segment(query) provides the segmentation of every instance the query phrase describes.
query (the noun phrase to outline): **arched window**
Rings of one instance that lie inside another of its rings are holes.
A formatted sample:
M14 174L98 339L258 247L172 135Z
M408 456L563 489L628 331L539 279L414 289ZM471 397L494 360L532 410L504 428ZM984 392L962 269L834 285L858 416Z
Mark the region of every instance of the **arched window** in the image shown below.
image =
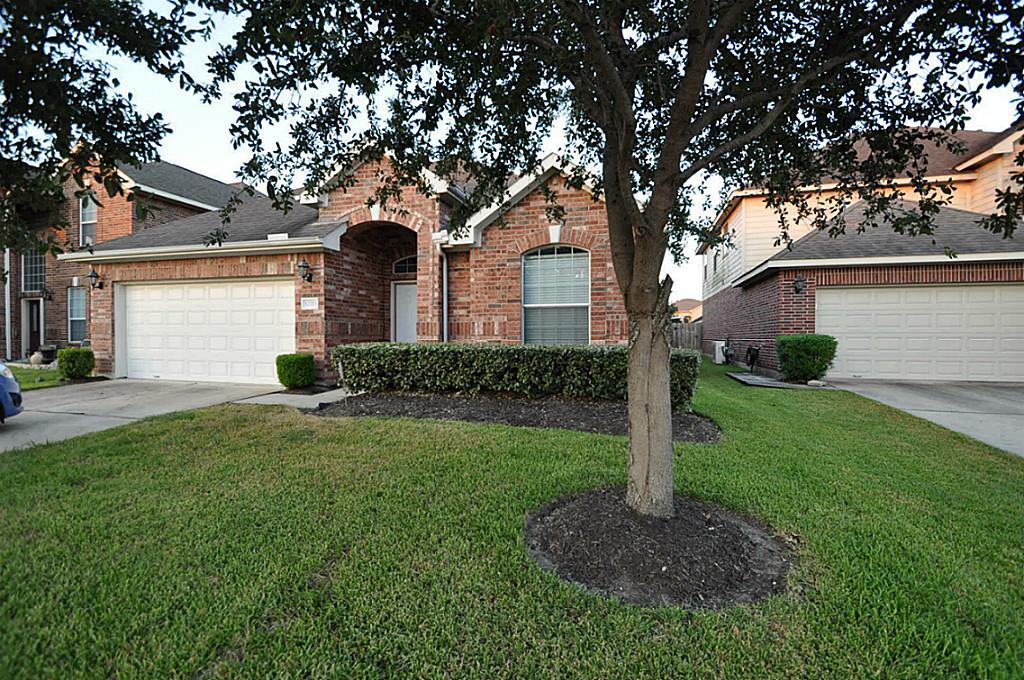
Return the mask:
M586 250L570 246L558 245L539 248L522 255L523 340L527 344L588 344L590 339L590 257Z
M412 255L396 260L393 264L393 274L402 274L417 273L417 255Z

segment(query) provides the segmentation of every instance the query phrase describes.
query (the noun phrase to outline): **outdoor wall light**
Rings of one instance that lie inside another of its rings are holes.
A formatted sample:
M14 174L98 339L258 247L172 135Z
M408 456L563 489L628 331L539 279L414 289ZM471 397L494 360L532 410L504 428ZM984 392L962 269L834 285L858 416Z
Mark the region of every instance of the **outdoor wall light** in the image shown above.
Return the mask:
M94 289L103 289L104 285L103 281L100 278L100 276L96 270L92 270L87 276L90 282L90 286Z
M307 282L312 282L313 278L310 264L304 259L297 264L297 268L299 272L299 278Z
M806 279L802 275L798 275L793 281L793 288L795 293L800 294L804 293L808 287L808 283Z

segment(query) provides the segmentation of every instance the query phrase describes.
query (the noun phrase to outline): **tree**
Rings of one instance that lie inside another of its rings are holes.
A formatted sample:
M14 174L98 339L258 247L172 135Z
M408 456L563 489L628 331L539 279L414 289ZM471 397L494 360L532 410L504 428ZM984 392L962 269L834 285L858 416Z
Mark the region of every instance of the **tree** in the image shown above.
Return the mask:
M110 196L124 193L124 183L116 167L155 160L160 139L169 131L160 114L146 115L138 112L130 93L122 94L103 53L127 57L170 79L177 78L184 88L193 85L181 61L181 47L210 33L211 18L198 19L187 2L173 0L161 12L143 9L139 3L110 0L3 0L0 4L0 146L0 247L18 250L43 249L58 252L67 246L50 230L39 230L37 226L61 227L65 182L74 177L80 193L85 192L87 179ZM103 193L93 191L101 202Z
M479 181L470 198L450 216L454 230L476 209L499 198L512 171L536 166L543 141L557 121L565 120L566 150L599 171L608 220L614 266L630 323L628 506L644 514L671 516L674 490L667 341L669 279L658 280L666 252L680 253L685 237L723 241L699 211L703 180L713 173L724 178L727 186L761 185L775 206L796 205L798 216L837 232L839 211L855 197L869 202L869 216L910 235L929 233L934 207L949 198L943 187L926 184L921 139L956 147L956 142L934 127L957 130L985 86L1011 85L1022 93L1024 9L1011 2L798 0L766 1L495 0L459 1L239 0L233 8L246 19L236 41L212 59L211 96L246 65L245 87L236 99L235 143L250 146L254 156L242 170L247 180L267 179L270 196L287 205L291 176L306 173L306 190L319 191L338 166L392 152L394 181L378 197L385 202L398 182L422 185L419 172L429 164L444 177L468 171ZM980 225L1010 236L1023 204L1020 186L1002 193L1000 211ZM892 179L909 167L921 199L913 214L897 213ZM260 136L267 126L290 122L294 140L289 149L264 147ZM825 177L838 185L838 196L823 205L811 204L798 187L818 184ZM354 137L353 126L363 119L369 132Z

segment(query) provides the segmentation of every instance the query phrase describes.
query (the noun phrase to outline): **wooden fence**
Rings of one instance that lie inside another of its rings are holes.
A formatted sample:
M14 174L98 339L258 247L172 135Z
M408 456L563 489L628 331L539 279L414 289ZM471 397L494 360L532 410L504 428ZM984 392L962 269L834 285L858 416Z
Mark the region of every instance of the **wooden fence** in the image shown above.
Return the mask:
M672 347L677 348L702 349L702 323L700 321L693 323L672 323L670 331L670 341Z

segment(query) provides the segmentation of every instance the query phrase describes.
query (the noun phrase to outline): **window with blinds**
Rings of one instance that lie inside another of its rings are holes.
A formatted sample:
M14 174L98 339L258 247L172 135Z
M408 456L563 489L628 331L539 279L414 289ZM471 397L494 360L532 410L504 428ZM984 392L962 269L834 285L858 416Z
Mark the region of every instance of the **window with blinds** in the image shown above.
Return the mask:
M548 246L524 254L522 265L523 325L523 339L525 344L588 344L590 339L590 263L588 251L570 246Z
M84 287L72 287L68 289L68 308L69 342L81 342L85 339L87 330L86 311L86 291Z
M45 255L41 253L33 251L22 255L22 292L41 292L45 286Z

